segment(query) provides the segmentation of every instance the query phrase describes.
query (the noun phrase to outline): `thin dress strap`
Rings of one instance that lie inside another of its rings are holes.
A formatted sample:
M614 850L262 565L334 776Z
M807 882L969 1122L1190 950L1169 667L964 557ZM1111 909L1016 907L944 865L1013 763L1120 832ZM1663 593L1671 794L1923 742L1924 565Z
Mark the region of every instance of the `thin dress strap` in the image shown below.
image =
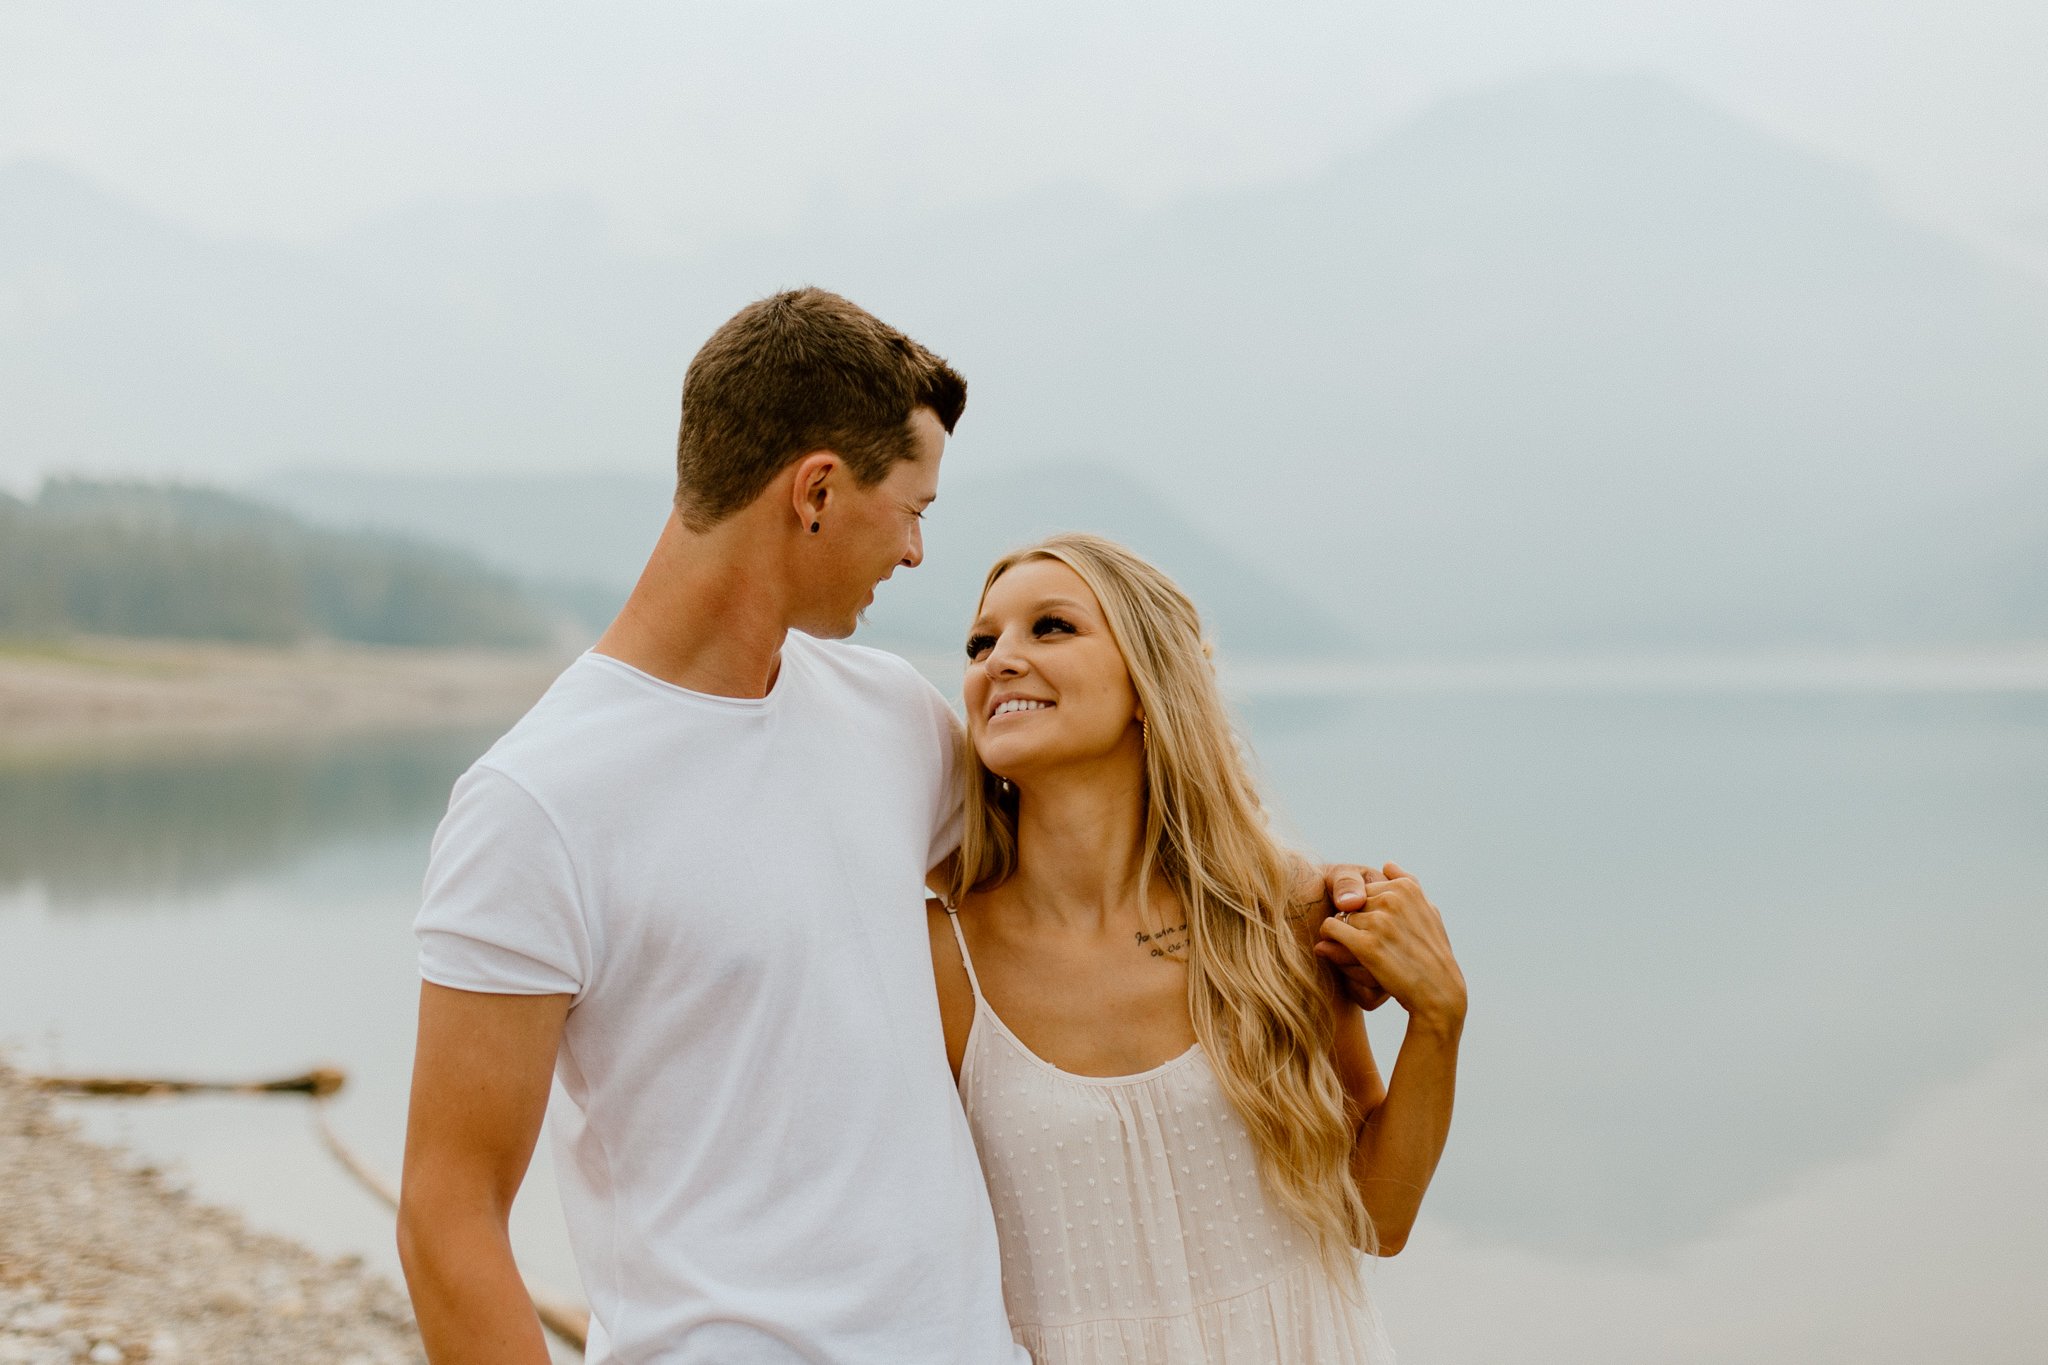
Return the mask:
M978 1004L984 1002L970 954L959 922L957 909L948 900L941 898L940 902L946 913L960 952L962 962L970 982L971 990Z

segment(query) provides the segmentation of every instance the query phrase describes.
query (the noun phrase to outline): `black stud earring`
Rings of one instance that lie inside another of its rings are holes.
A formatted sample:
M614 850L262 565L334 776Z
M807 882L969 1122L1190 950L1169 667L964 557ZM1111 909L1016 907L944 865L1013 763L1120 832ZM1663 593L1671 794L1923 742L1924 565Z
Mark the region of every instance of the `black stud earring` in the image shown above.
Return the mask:
M810 525L810 532L814 534L819 532L820 528L820 523L817 521L813 521Z

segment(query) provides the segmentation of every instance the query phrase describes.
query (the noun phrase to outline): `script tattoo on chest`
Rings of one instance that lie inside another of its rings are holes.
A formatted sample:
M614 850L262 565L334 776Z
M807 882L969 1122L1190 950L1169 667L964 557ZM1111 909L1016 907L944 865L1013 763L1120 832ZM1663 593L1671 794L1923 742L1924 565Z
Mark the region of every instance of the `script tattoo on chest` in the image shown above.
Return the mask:
M1178 958L1183 955L1188 943L1188 924L1184 922L1180 925L1165 928L1155 933L1138 932L1134 934L1135 941L1148 949L1150 956L1157 958Z

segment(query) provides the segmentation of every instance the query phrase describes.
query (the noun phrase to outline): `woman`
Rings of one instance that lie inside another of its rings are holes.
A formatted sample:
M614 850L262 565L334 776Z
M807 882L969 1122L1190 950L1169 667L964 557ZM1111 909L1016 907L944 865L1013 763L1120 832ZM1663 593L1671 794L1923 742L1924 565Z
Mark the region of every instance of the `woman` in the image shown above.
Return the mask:
M1360 1250L1391 1254L1404 1242L1447 1135L1466 990L1436 912L1410 878L1390 864L1360 913L1323 920L1317 879L1273 839L1229 725L1193 606L1163 573L1097 536L1061 535L1000 560L990 571L970 638L964 690L971 746L965 835L949 898L932 904L930 937L948 1047L995 1205L1012 1329L1040 1365L1376 1363L1391 1359L1360 1280ZM1359 1013L1390 995L1411 1017L1393 1076L1383 1085Z

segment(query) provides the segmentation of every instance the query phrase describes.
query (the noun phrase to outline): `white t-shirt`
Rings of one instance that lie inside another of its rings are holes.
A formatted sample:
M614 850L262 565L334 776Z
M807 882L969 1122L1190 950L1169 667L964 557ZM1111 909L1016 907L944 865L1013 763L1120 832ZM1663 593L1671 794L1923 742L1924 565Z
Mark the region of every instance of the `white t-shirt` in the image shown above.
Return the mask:
M755 701L689 692L594 652L575 661L528 714L459 780L434 844L418 926L423 976L440 985L487 993L574 995L558 1058L551 1126L565 1214L593 1313L591 1365L1019 1365L1002 1302L998 1243L980 1169L946 1061L924 918L924 873L958 843L953 721L940 694L899 657L790 633L772 693Z

